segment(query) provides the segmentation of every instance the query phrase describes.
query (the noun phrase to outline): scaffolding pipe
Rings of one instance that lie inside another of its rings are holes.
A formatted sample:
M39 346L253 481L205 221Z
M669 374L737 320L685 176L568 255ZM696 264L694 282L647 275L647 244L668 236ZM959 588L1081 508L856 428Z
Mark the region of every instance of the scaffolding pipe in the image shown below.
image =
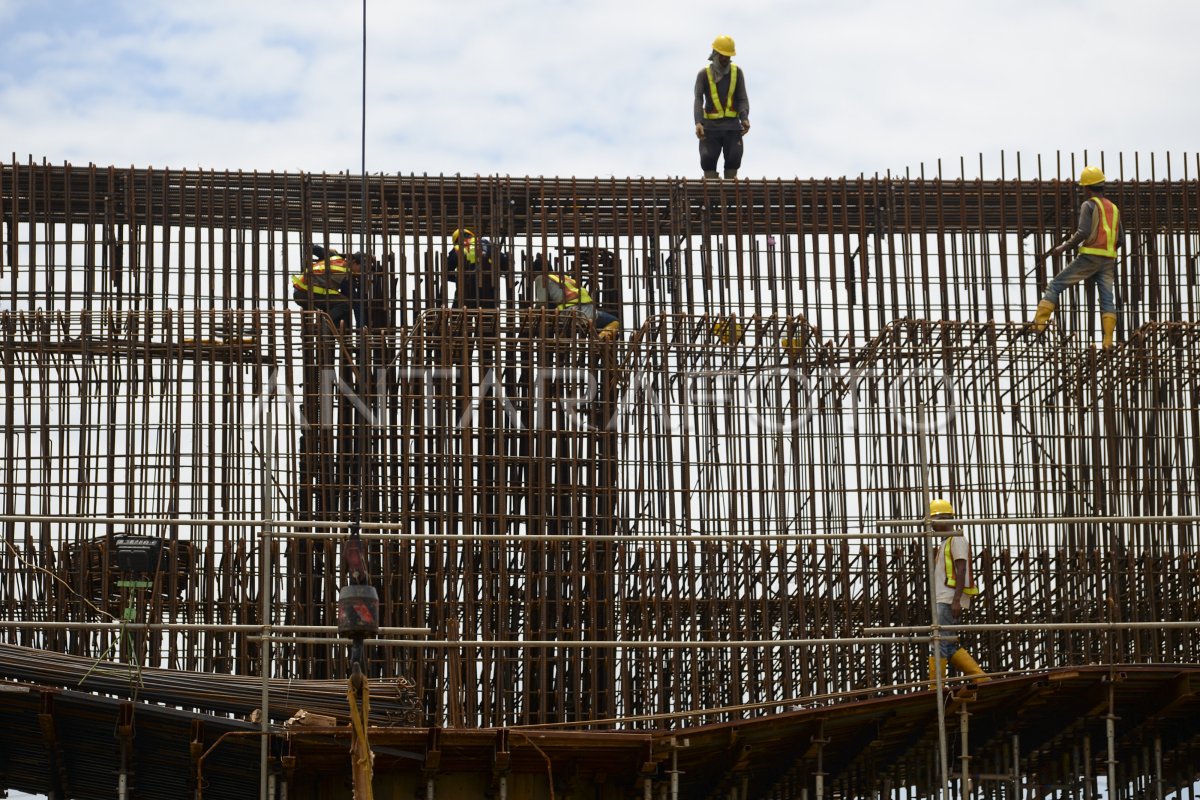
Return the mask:
M1106 516L1050 516L1036 517L960 518L956 516L954 521L956 525L977 526L1034 524L1039 525L1105 523L1187 523L1200 522L1200 515L1148 515L1144 516L1124 515L1108 515ZM912 527L925 524L921 518L903 519L880 520L870 524L876 527Z
M968 747L969 743L969 712L967 702L961 702L959 711L960 723L960 764L961 794L962 798L968 798L971 793L971 783L969 775L969 769L970 759Z
M0 522L70 523L104 525L168 526L216 528L229 526L250 527L296 527L330 529L346 528L351 524L347 521L327 520L273 520L261 517L227 517L219 519L160 517L106 517L83 515L0 514ZM790 534L786 533L754 535L680 534L561 535L532 533L511 536L467 533L450 534L401 534L394 537L404 540L511 540L536 538L550 540L607 540L636 541L668 538L695 541L795 539L804 540L879 538L869 533ZM1037 525L1106 523L1152 524L1200 522L1200 515L1115 515L1115 516L955 518L955 524L969 526L1030 524ZM874 527L913 527L926 525L923 518L874 521L868 524ZM361 527L364 538L371 531L384 531L407 527L407 522L381 523L362 522ZM330 538L317 533L279 531L271 534L278 538ZM895 534L889 534L887 538L897 538Z
M935 540L931 517L928 511L931 504L931 495L929 483L929 462L925 435L925 403L917 403L917 431L916 442L922 501L922 506L925 510L923 518L916 523L921 525L922 551L923 558L929 562L926 567L929 609L929 618L932 623L928 628L932 634L931 651L934 675L935 701L938 720L938 752L942 786L942 800L948 800L950 775L947 734L945 719L946 706L944 693L943 660L941 649L942 628L937 621L937 585L932 560Z
M672 756L672 767L670 773L670 796L671 800L678 800L679 777L678 762L678 747L673 743Z
M926 625L922 626L873 626L864 628L862 632L868 636L878 636L884 632L907 633L933 633L935 629L966 632L1006 631L1067 630L1091 631L1109 629L1119 630L1130 629L1159 629L1163 628L1188 629L1200 627L1200 621L1165 620L1158 622L1106 622L1102 621L1074 623L969 623L941 626Z
M38 621L22 620L0 620L0 628L63 630L163 631L168 632L202 631L260 634L266 626L270 629L272 638L277 634L293 632L303 634L329 632L337 632L337 626L317 625L266 625L250 624L154 623L90 622ZM430 628L380 627L380 634L397 636L410 635L417 636L430 633Z
M273 800L274 793L270 784L269 758L270 754L270 709L271 643L270 638L273 615L272 556L273 541L271 534L274 517L272 483L274 472L272 438L269 434L273 430L274 404L269 402L266 419L261 429L263 466L261 488L267 524L262 527L259 539L262 565L260 580L262 634L266 639L261 646L261 696L260 789L260 800Z
M1161 734L1156 733L1154 739L1154 757L1155 793L1157 800L1164 800L1164 787L1162 761L1162 741Z
M1019 734L1015 733L1011 736L1012 758L1012 798L1015 800L1020 796L1020 782L1021 778L1020 769L1020 743Z
M824 781L825 777L823 761L823 748L827 740L824 736L824 722L822 719L818 725L818 730L817 737L813 740L816 745L816 769L814 773L815 781L815 800L824 800Z
M1106 797L1111 798L1119 798L1121 794L1117 787L1116 769L1117 765L1115 746L1115 723L1117 718L1115 714L1115 687L1111 682L1108 688L1108 713L1105 718L1106 722L1107 756L1107 778Z
M541 647L575 649L583 648L614 647L633 649L674 648L679 649L773 648L784 646L803 646L807 647L855 644L888 643L896 640L886 637L853 637L849 638L754 640L722 642L709 641L648 640L426 640L400 642L384 639L364 639L365 644L406 647L495 649L502 648ZM351 639L313 637L270 637L270 641L290 643L348 644ZM266 636L248 636L251 641L267 640ZM903 641L920 642L929 640L913 637Z
M1085 732L1083 739L1083 751L1085 787L1084 800L1095 800L1096 792L1095 777L1092 772L1091 732Z

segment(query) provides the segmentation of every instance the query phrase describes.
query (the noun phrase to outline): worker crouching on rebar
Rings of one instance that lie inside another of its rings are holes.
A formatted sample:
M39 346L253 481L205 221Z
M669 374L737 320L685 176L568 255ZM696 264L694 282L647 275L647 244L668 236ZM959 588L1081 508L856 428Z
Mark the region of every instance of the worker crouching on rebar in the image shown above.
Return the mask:
M497 290L499 283L499 273L506 271L508 266L507 254L498 253L487 238L479 237L471 229L463 228L451 232L451 247L446 257L446 281L457 285L453 306L457 308L472 309L494 309L498 307ZM447 305L444 293L442 305Z
M1073 236L1044 255L1056 256L1080 244L1075 259L1051 280L1040 300L1030 327L1037 332L1045 330L1062 292L1084 279L1096 285L1099 296L1103 337L1102 348L1112 348L1117 319L1115 284L1116 249L1123 246L1123 233L1118 207L1105 196L1105 176L1098 167L1088 166L1082 170L1079 184L1086 197L1080 209L1078 227Z
M929 512L932 529L943 539L932 552L929 576L934 587L935 619L938 626L955 626L960 624L963 610L967 609L979 590L975 583L971 563L969 543L962 530L954 527L954 511L949 501L944 499L935 499L930 503ZM960 644L957 631L941 634L940 640L934 641L929 663L930 683L936 687L940 671L941 681L945 680L948 662L966 676L982 676L977 680L987 680L978 663Z
M553 272L548 269L544 258L540 254L534 262L532 278L532 299L535 307L576 313L590 320L594 324L599 340L612 341L617 337L620 331L620 320L614 315L599 309L586 288L579 284L569 275Z
M335 329L340 329L343 325L352 326L355 315L354 301L352 297L355 277L360 274L364 256L360 252L346 258L335 251L326 252L320 245L313 245L313 260L301 273L292 277L293 291L293 301L306 310L323 311L328 315Z

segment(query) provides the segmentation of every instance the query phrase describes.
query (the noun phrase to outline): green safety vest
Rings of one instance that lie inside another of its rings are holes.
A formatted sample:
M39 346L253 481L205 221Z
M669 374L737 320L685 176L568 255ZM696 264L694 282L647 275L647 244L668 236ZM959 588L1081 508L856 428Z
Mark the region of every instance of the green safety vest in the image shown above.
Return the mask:
M338 254L329 258L313 262L304 272L291 278L292 282L296 289L314 294L340 294L342 285L349 273L349 269L344 258Z
M943 545L943 550L946 576L945 581L945 585L952 588L956 587L957 582L956 580L953 560L951 552L951 538L947 538ZM975 595L979 594L979 588L974 584L973 573L968 552L967 564L966 581L967 586L963 587L963 594L970 595Z
M723 107L719 97L717 85L714 79L711 65L705 67L710 90L710 95L716 112L705 112L705 119L720 119L725 117L734 118L738 117L738 113L733 107L734 95L738 74L738 69L736 65L731 64L731 70L726 102Z
M554 274L549 274L548 278L560 284L564 295L564 302L557 306L558 311L572 306L593 303L590 295L586 289L577 285L571 277Z

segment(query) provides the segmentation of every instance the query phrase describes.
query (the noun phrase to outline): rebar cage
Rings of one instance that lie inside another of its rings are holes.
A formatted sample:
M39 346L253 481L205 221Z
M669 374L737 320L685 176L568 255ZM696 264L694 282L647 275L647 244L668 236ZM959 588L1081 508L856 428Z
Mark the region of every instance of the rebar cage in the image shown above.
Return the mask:
M984 593L970 620L991 623L1097 623L1096 630L992 630L964 639L989 671L1090 663L1197 662L1194 629L1101 628L1100 623L1193 621L1200 612L1194 524L1198 469L1197 180L1122 162L1109 194L1121 209L1127 244L1118 262L1119 345L1099 351L1095 293L1082 283L1065 296L1050 330L1037 335L1024 325L1057 263L1038 258L1073 231L1080 198L1065 165L1043 176L982 180L915 177L733 182L293 175L9 164L0 169L3 517L2 591L8 642L181 670L314 678L344 675L344 646L286 635L336 623L340 541L355 531L366 537L384 625L431 631L370 649L373 673L413 679L424 723L464 727L554 723L633 728L740 719L850 693L922 687L926 644L864 635L864 629L930 623L925 529L878 524L923 518L928 497L947 496L965 519L1005 521L968 528ZM311 245L376 256L359 283L363 328L334 330L325 315L292 304L290 278L310 262ZM605 343L583 315L533 308L528 289L538 264L572 276L623 323L619 340ZM447 269L450 231L466 227L491 241L494 306L463 300L464 264ZM165 545L153 575L127 575L115 558L117 534L157 536ZM124 631L84 624L123 620L150 626ZM252 625L278 629L267 654Z

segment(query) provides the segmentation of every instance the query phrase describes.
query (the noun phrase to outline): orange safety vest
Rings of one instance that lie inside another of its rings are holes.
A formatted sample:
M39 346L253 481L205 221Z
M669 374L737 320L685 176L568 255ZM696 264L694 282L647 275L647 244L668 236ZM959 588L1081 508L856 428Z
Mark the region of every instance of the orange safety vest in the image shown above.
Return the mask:
M957 583L951 549L951 538L947 538L943 545L946 578L945 585L952 588L956 587ZM979 590L974 581L970 555L968 550L966 578L966 585L963 589L963 594L970 595L979 595Z
M726 102L723 107L719 97L717 85L714 79L711 65L705 67L711 96L715 112L706 111L704 115L706 119L719 119L727 117L734 118L738 117L738 112L733 108L734 94L738 76L738 67L732 63Z
M554 274L549 274L548 277L560 285L564 295L564 302L557 306L558 311L572 306L592 303L592 299L586 289L578 285L571 277Z
M302 291L308 291L314 294L341 294L341 287L349 273L349 269L343 256L336 255L323 260L315 261L302 273L291 278L294 287Z
M1093 232L1089 239L1079 248L1078 253L1094 255L1116 259L1116 249L1119 220L1119 210L1112 201L1101 197L1092 197L1096 204L1096 208L1093 214Z

